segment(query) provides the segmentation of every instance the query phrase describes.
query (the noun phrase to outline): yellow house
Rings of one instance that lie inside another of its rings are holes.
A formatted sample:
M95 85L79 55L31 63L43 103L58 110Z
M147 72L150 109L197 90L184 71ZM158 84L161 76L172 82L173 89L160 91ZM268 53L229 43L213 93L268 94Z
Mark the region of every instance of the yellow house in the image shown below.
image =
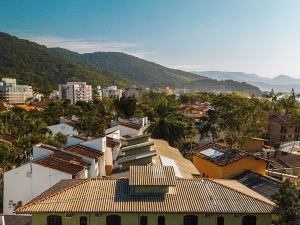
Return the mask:
M203 177L219 179L231 177L245 170L249 170L261 175L266 175L266 165L267 161L263 159L246 152L215 144L210 144L203 147L198 148L194 149L192 155L192 159L193 163Z
M271 225L271 217L276 209L273 202L240 184L236 181L228 180L192 179L176 178L173 167L163 166L131 166L129 178L117 179L108 178L81 180L76 184L63 186L59 183L31 202L17 209L17 214L32 214L32 225Z

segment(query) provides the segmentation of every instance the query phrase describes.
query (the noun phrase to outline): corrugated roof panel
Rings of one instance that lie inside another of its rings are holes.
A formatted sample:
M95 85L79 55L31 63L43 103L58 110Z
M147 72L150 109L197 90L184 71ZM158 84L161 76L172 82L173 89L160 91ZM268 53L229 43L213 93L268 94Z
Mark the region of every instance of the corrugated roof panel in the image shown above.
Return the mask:
M160 156L160 159L163 166L169 166L173 167L175 174L175 176L181 178L183 177L180 171L180 170L177 165L175 161L172 159L162 156Z

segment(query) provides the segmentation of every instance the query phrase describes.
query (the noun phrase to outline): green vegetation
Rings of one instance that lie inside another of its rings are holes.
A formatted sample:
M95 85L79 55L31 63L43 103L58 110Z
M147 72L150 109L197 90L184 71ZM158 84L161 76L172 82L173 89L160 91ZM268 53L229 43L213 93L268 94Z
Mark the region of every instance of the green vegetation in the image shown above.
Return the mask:
M288 179L286 180L280 184L279 188L279 192L272 196L275 203L277 204L280 217L280 224L294 225L299 224L300 214L300 189L290 180Z
M0 77L8 77L17 78L18 82L30 85L42 93L47 93L52 89L57 89L59 83L64 83L68 81L86 81L93 85L108 85L112 84L123 85L127 83L122 78L114 79L114 77L106 74L90 66L70 60L45 47L29 41L20 39L0 32Z
M64 49L59 48L55 48L54 51L68 58L78 62L87 64L107 73L115 76L124 78L132 83L149 87L162 87L181 88L186 87L195 90L214 92L212 91L236 91L249 93L259 95L263 93L255 86L230 80L228 81L219 81L187 72L167 68L158 64L147 61L127 54L116 52L101 52L81 54Z

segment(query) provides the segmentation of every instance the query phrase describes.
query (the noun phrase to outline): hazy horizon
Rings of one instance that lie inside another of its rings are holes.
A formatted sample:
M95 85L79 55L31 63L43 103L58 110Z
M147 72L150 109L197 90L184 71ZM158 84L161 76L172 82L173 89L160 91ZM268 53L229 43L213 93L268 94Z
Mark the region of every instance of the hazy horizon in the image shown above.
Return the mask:
M79 52L116 51L127 53L169 67L189 71L238 71L257 74L263 77L273 77L283 74L296 78L300 78L300 65L298 61L300 57L300 16L299 12L300 1L296 0L285 1L281 0L240 0L216 1L192 0L187 2L178 0L151 1L143 0L119 1L100 1L92 0L88 2L81 0L76 1L68 0L46 0L42 1L30 0L3 0L0 4L0 30L50 47L60 47Z

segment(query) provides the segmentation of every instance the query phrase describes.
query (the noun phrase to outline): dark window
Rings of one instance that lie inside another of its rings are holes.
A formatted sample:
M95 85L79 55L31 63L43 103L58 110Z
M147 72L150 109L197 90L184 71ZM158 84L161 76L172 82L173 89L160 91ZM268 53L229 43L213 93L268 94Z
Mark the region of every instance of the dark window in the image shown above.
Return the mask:
M221 216L217 218L217 225L224 225L224 217Z
M117 215L109 215L111 216L107 216L106 219L106 225L121 225L121 217Z
M80 225L87 225L88 224L87 221L87 217L83 216L81 217L80 218Z
M256 217L255 216L247 215L249 216L244 216L242 220L242 225L256 225Z
M186 215L188 216L184 216L184 225L198 225L198 217L194 215Z
M165 225L165 217L163 216L159 216L158 219L158 225Z
M140 219L140 225L147 225L148 224L148 220L147 216L141 216Z
M62 217L60 216L54 215L50 215L52 216L48 216L47 219L47 225L62 225Z

